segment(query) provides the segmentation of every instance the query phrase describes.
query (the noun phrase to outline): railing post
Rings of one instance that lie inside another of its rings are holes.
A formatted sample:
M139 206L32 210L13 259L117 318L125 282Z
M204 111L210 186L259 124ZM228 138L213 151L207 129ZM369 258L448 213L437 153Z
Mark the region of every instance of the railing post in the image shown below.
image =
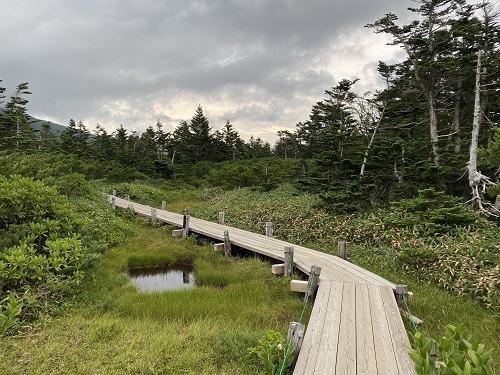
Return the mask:
M229 232L230 231L226 230L224 232L224 252L226 257L232 256L231 255L231 245L229 236Z
M294 356L294 363L297 358L300 351L303 340L305 329L304 324L297 322L290 322L289 327L286 343L287 345L291 342L294 348L293 352L289 354Z
M294 266L293 260L294 248L290 246L285 246L284 249L284 276L291 276L293 272L293 264Z
M345 260L347 257L347 242L345 241L342 241L338 242L338 256L341 258Z
M114 196L112 196L111 201L112 209L115 210L116 208L116 197Z
M430 353L429 354L430 359L433 364L434 370L438 369L437 368L436 360L437 356L436 352L435 341L433 338L431 344L432 344ZM435 371L434 373L436 373Z
M408 286L403 284L399 284L397 285L396 286L395 293L395 297L398 304L398 305L402 306L404 302L404 299L407 297L408 293Z
M161 210L166 210L166 201L162 201L161 206Z
M218 224L224 225L225 218L225 214L224 211L222 211L218 213Z
M145 196L144 198L143 196L141 199L141 204L144 205L146 200Z
M273 237L273 226L272 222L266 222L266 236L269 237Z
M125 195L125 199L128 201L130 201L130 196L129 195Z
M186 207L185 212L183 219L183 232L182 237L186 239L189 234L189 225L190 211L188 207L187 209Z
M319 278L321 271L321 267L316 266L312 265L309 277L307 290L305 295L304 302L308 302L306 301L310 298L313 298L316 292L316 288L317 288L319 282Z
M114 188L112 191L112 196L116 196L116 191Z
M151 208L151 220L152 226L156 226L157 222L157 212L156 208Z

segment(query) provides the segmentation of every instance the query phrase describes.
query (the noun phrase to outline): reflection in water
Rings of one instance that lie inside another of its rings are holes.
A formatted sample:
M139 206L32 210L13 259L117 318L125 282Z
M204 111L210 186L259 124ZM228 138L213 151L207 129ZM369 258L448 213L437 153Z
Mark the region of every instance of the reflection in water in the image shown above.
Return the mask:
M195 281L192 267L188 266L184 266L174 265L175 266L151 268L136 268L129 270L131 281L140 291L145 292L181 289L194 287Z

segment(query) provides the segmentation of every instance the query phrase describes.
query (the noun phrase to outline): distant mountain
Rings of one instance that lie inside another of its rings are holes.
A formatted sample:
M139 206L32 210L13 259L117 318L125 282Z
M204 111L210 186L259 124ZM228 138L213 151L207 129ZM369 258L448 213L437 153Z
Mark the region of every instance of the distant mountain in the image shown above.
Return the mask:
M29 117L30 125L35 132L37 133L41 128L44 123L49 123L51 127L52 133L58 137L59 137L62 131L67 128L66 126L48 121L39 119L32 116L28 115ZM4 113L4 108L0 107L0 113Z
M37 133L41 128L44 123L46 123L50 124L51 129L53 133L54 134L58 137L60 136L61 132L67 128L66 126L48 121L38 119L31 116L29 116L30 118L30 125L33 129Z

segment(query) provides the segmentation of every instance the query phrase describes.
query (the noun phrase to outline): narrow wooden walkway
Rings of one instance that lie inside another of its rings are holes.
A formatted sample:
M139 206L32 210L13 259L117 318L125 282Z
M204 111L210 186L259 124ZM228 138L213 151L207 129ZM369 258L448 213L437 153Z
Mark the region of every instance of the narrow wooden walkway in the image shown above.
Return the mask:
M408 355L410 345L393 292L395 285L381 277L338 257L320 252L270 237L207 221L190 217L189 226L191 231L219 241L224 241L224 231L229 231L230 244L279 260L284 261L284 246L293 246L295 267L309 275L311 265L321 266L319 286L312 312L293 375L325 374L382 375L415 375L412 363ZM138 214L151 217L151 207L115 197L116 207L131 208ZM181 228L183 223L183 215L157 209L157 220Z

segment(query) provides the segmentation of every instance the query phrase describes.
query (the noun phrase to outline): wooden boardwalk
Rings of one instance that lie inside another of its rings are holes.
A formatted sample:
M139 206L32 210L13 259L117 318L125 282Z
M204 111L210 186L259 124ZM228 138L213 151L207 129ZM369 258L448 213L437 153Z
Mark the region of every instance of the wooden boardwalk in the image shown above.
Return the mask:
M228 231L231 244L282 261L284 260L284 246L293 246L295 267L309 276L311 264L321 267L319 285L312 312L295 368L294 375L344 374L361 375L415 375L412 363L408 355L410 345L394 295L395 285L381 277L336 256L320 252L263 235L191 217L189 223L190 231L224 242L224 231ZM183 215L157 209L156 212L158 221L179 227L183 226ZM151 217L152 207L132 202L116 197L116 206L124 208L131 207L138 214Z

